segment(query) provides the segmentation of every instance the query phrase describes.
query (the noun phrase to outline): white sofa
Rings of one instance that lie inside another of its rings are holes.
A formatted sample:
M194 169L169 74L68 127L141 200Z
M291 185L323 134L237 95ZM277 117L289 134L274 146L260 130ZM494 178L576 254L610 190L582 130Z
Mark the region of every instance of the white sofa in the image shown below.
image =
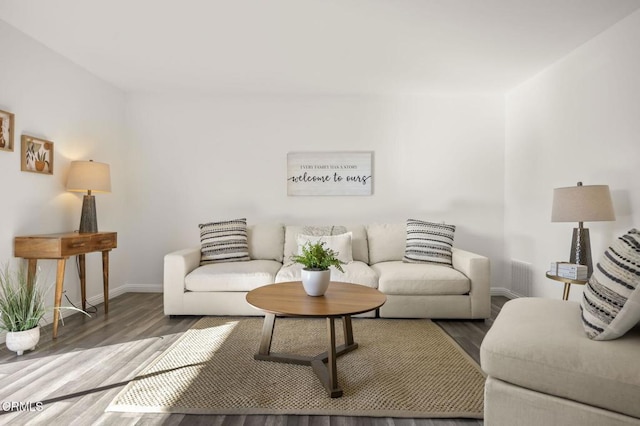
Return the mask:
M520 298L506 303L482 342L480 353L482 367L486 374L484 420L490 426L537 425L640 425L640 324L616 340L602 341L590 340L585 334L581 318L580 304L576 302L538 298Z
M347 231L352 233L352 253L353 261L343 266L344 274L332 268L332 280L359 284L376 288L387 295L387 302L379 310L380 317L419 318L483 319L490 316L490 267L489 258L456 248L453 249L453 268L431 264L404 263L402 259L405 251L406 223L346 226ZM301 265L290 263L290 256L297 251L297 235L303 231L303 226L272 224L255 224L247 227L250 261L207 264L200 267L200 247L184 249L166 255L164 259L164 311L166 315L262 315L262 313L249 305L245 299L247 292L255 288L272 283L300 280Z

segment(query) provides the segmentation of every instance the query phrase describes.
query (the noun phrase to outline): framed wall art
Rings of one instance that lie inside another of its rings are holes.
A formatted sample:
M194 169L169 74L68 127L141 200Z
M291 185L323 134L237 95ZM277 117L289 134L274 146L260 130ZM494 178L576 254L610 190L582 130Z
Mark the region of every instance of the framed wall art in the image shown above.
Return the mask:
M0 110L0 150L9 151L14 151L14 114L9 112Z
M21 140L21 170L23 171L46 174L52 175L54 166L54 144L53 142L38 138L25 135L22 135Z
M373 182L372 169L372 152L342 152L292 152L287 154L287 195L292 196L312 196L325 195L354 196L371 195Z

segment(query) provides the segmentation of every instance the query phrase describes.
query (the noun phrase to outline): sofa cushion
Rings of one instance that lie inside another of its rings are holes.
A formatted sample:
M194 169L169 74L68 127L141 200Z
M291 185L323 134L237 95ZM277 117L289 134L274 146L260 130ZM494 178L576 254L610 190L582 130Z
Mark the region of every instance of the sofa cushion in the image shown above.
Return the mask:
M373 288L377 288L378 282L378 277L376 273L370 266L363 262L358 261L354 261L350 263L343 265L344 274L333 267L330 268L332 281L345 282L359 284ZM302 265L298 264L285 264L276 275L275 282L301 281L301 277Z
M605 252L584 289L581 304L583 325L587 336L595 340L608 340L615 339L621 336L640 321L640 231L633 229L626 234L617 239Z
M638 371L638 349L640 345L640 326L635 327L619 339L605 342L594 341L585 336L580 317L580 305L576 302L538 298L519 298L506 303L482 342L480 352L482 369L490 376L521 387L640 418L640 375Z
M250 258L254 260L274 260L279 262L283 262L284 230L284 224L256 224L248 226L247 230L248 238L248 249Z
M214 263L201 266L194 270L185 277L185 287L187 291L202 292L229 291L234 292L243 291L248 291L261 286L274 283L275 277L282 264L276 261L268 260L252 260L244 262Z
M403 261L410 263L430 263L452 267L452 250L455 231L455 226L442 223L436 223L412 219L408 219L406 227L406 246Z
M334 233L336 228L339 230L342 229L352 233L352 256L354 261L360 261L365 263L369 263L367 239L367 235L364 225L348 225L340 227L334 227ZM292 255L298 254L297 234L308 235L310 227L306 226L292 225L288 225L285 228L284 262L290 261ZM312 227L321 229L327 227Z
M336 257L343 263L347 264L353 261L352 252L352 232L347 232L343 234L330 236L317 236L298 234L297 239L298 249L297 254L302 256L302 249L305 244L309 243L314 244L319 241L325 243L324 246L326 249L330 249L337 253Z
M246 218L208 223L199 225L200 230L201 248L201 265L210 263L244 261L250 260L248 251L247 230Z
M400 261L374 263L371 268L377 273L379 278L378 289L385 294L394 295L461 295L469 293L471 284L469 278L460 272L452 268L440 265L432 264L405 263Z
M369 263L372 264L389 261L401 261L404 255L406 242L406 223L397 223L395 224L371 224L366 226L367 237L369 248Z

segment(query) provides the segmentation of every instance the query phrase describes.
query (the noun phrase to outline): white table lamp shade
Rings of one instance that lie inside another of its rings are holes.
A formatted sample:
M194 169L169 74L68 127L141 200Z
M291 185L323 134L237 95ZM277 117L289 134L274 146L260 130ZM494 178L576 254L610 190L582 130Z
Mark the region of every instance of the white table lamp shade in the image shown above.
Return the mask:
M611 221L615 220L614 210L608 185L591 185L587 186L576 186L554 189L553 195L552 214L551 222L579 222L602 221Z
M67 183L66 187L68 191L77 192L84 192L89 191L106 193L111 192L110 167L108 164L91 161L72 161L70 167L67 179Z

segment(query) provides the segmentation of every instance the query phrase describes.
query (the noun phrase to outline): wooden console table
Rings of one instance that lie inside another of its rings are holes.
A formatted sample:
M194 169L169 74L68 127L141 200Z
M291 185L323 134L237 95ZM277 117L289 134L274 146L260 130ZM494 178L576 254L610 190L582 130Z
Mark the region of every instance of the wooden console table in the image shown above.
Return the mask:
M57 259L57 267L53 321L53 339L57 338L59 315L59 308L61 304L66 261L71 256L78 255L79 262L82 305L82 309L86 311L86 287L85 254L98 251L102 252L104 303L105 314L108 314L109 258L109 251L117 247L117 232L80 233L74 232L63 233L23 236L14 237L14 255L28 260L28 274L27 281L31 286L36 275L37 259Z

